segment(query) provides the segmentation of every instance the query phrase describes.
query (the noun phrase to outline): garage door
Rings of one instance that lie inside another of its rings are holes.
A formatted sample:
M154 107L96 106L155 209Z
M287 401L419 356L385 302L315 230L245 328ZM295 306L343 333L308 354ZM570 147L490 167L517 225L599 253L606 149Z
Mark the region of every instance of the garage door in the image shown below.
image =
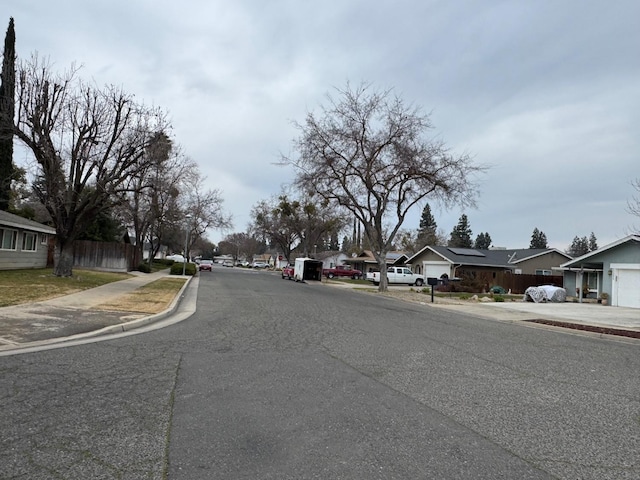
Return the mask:
M624 269L619 269L617 272L617 306L624 307L640 308L640 270Z
M433 277L434 278L440 278L444 274L450 277L450 264L447 262L423 262L423 269L425 278Z

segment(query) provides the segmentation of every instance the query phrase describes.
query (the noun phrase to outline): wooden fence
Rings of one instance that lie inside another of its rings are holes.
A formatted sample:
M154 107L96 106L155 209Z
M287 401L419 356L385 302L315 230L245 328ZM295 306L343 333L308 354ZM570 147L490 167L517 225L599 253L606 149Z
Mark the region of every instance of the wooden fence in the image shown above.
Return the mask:
M563 287L563 276L536 275L524 274L513 274L509 272L499 272L486 270L482 271L474 270L460 272L461 281L457 282L451 282L449 286L444 286L438 290L464 291L474 293L487 292L491 287L498 286L502 287L506 292L511 291L512 294L523 294L526 289L531 286L551 285Z
M563 276L536 275L524 274L513 274L499 273L493 284L500 286L509 292L510 289L513 294L523 294L526 289L531 286L552 285L559 287L563 287Z
M111 271L118 271L125 272L133 270L137 268L141 261L139 253L134 245L125 243L107 242L79 241L74 241L74 267Z

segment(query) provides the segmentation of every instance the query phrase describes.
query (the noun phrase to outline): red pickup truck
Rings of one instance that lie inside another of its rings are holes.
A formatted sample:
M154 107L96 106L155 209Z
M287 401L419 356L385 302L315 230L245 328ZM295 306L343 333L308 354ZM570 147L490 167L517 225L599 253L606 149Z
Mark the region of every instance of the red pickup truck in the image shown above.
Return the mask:
M336 277L348 277L354 279L358 279L362 278L362 273L360 270L354 269L349 265L339 265L334 268L324 269L323 268L322 275L330 279Z
M286 265L282 270L282 279L290 279L288 280L294 279L294 265Z

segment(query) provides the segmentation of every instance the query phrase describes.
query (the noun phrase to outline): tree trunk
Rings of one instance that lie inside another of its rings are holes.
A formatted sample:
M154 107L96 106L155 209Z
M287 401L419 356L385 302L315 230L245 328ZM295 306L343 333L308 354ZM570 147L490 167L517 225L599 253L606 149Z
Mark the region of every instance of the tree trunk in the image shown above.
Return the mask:
M374 252L374 257L377 260L380 273L379 280L380 278L378 289L379 292L386 292L388 289L387 265L386 262L386 252L383 252L384 256L376 255Z
M388 289L388 280L386 272L386 265L385 263L385 267L380 269L380 280L378 290L380 292L386 292Z
M74 258L73 246L73 242L62 242L56 238L56 242L54 252L54 275L60 277L71 277L73 273L72 270Z

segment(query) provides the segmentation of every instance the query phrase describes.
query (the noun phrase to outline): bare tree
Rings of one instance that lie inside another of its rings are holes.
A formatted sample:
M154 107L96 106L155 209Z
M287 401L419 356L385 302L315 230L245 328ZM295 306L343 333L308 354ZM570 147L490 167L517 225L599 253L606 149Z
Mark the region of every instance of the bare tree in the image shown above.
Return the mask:
M429 139L425 136L432 126L427 115L422 114L419 108L405 104L401 98L392 95L390 91L374 91L364 84L354 90L348 84L345 90L338 90L338 98L327 95L328 105L323 106L320 116L309 112L303 124L296 124L301 134L294 144L298 155L293 158L283 157L283 163L293 165L297 171L296 184L301 188L311 188L321 197L351 212L363 226L365 235L382 272L379 290L387 290L386 267L386 256L409 211L416 205L426 200L432 200L445 205L474 206L477 190L472 176L484 169L473 164L468 155L452 156L441 141Z
M273 245L282 250L284 257L290 262L291 253L299 245L301 238L300 230L296 224L296 217L301 204L296 200L290 201L286 194L282 194L277 197L272 197L269 201L265 200L260 201L252 208L251 213L253 221L251 228L254 234L258 235L267 240Z
M172 229L184 229L179 224L184 215L179 206L179 196L188 190L188 181L183 172L198 167L184 156L165 133L153 134L144 153L146 159L144 167L128 179L127 190L119 207L120 214L127 225L133 226L135 232L136 244L141 253L145 242L149 243L149 263L155 257L167 235Z
M627 212L639 218L640 218L640 178L636 178L630 183L638 195L634 195L627 203ZM640 226L633 226L631 230L637 234L640 234Z
M206 190L203 185L205 178L200 175L197 165L193 164L195 166L183 172L186 183L184 194L182 197L182 211L184 216L191 215L188 222L189 236L188 234L189 241L188 250L208 229L227 229L232 228L233 224L231 216L224 211L223 205L224 201L220 189Z
M135 102L133 97L114 87L97 88L78 79L74 68L62 75L55 75L47 62L41 62L35 54L29 61L20 64L17 88L17 116L16 135L33 153L37 167L37 180L34 185L38 197L51 216L56 232L54 259L54 274L58 276L71 276L73 263L73 242L99 212L111 209L127 188L127 180L146 167L148 159L143 155L152 134L165 130L164 115L159 109L146 107Z
M254 255L258 252L261 246L257 239L247 233L233 233L226 236L219 244L219 249L220 253L225 254L232 255L236 261L240 260L242 257L246 260L252 259Z
M295 249L299 249L304 256L310 256L322 242L323 236L329 233L340 231L346 220L337 213L335 208L329 205L324 199L318 200L305 193L297 197L284 189L279 196L273 197L268 201L261 201L252 209L253 227L254 231L263 233L268 239L270 243L281 249L288 262L292 261L291 255Z

